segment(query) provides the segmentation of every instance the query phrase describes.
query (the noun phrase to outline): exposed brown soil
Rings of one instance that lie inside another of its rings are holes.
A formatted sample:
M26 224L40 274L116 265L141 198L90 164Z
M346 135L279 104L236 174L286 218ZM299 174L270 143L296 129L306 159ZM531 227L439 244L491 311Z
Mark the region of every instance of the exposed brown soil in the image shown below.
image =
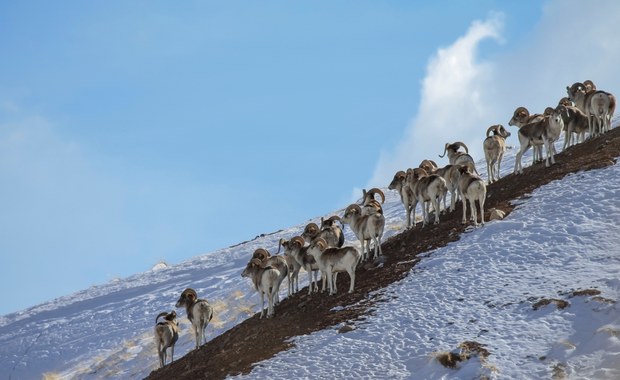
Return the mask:
M422 230L420 224L415 228L392 237L382 245L385 261L382 267L369 270L361 268L357 272L355 292L350 294L344 292L348 287L348 276L339 276L339 288L341 293L335 296L317 293L307 296L307 288L285 299L276 308L276 316L272 319L259 319L257 314L213 339L201 348L193 351L164 368L152 372L147 379L222 379L229 375L248 373L256 364L292 347L291 338L359 320L372 319L372 305L382 300L374 292L404 278L419 260L419 255L457 240L465 229L461 222L462 211L459 203L455 212L442 216L440 224L426 227ZM614 164L620 153L620 128L616 128L605 134L574 146L556 156L556 164L548 168L541 163L525 168L522 175L508 175L488 187L485 218L489 219L489 209L496 208L508 214L514 209L511 201L525 197L535 189L554 180L560 179L570 173L601 168Z

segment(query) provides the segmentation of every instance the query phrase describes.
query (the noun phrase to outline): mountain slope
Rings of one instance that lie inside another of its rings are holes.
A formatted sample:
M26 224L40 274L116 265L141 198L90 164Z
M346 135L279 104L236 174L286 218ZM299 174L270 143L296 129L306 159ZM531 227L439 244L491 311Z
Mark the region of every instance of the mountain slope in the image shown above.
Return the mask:
M289 238L300 233L305 223L172 266L158 265L148 272L88 289L20 312L0 317L0 372L12 379L38 378L43 374L50 378L142 378L158 367L152 335L154 318L160 311L171 310L180 292L186 287L193 287L216 307L216 318L207 330L208 345L192 352L193 342L184 312L179 310L182 332L175 350L177 361L164 370L151 373L151 378L192 378L206 374L211 378L220 378L229 374L246 373L257 363L277 355L268 365L256 368L252 376L259 376L283 363L292 370L296 367L287 359L278 359L284 355L318 356L315 351L303 353L304 338L294 338L319 331L330 336L332 326L352 325L359 330L338 337L365 336L372 326L377 326L377 309L403 298L399 286L415 277L422 266L410 270L419 259L423 264L443 255L432 249L447 245L469 258L477 245L463 245L464 237L481 236L513 221L512 216L461 236L464 229L460 223L460 209L453 215L442 217L440 225L400 233L403 225L403 210L395 193L386 191L387 199L384 208L387 219L384 250L387 259L382 268L359 271L355 293L328 297L322 294L307 296L304 291L286 299L276 310L277 316L272 320L258 320L256 316L258 298L248 282L238 276L254 249L264 247L275 253L279 237ZM528 194L538 187L570 173L612 165L620 153L619 128L605 135L571 148L557 157L558 163L550 168L539 165L527 169L522 176L507 175L514 163L514 150L508 152L504 160L503 180L489 187L487 208L496 207L509 212L515 207L514 199L524 208L531 202ZM597 189L608 199L607 192L620 188L620 176L602 171L598 182L590 180L587 188L571 189L575 184L563 186L566 180L557 182L561 193L580 193L584 197L600 198ZM411 303L411 310L419 310L418 318L453 316L454 304L437 303L436 307L421 310L417 300ZM617 226L589 216L583 220L619 236ZM442 292L462 294L455 300L471 298L472 294L448 284ZM521 249L542 251L546 248L544 236ZM602 297L617 300L618 285L607 285ZM371 363L372 352L378 345L377 340L356 339L367 345L370 357L363 363ZM617 255L598 259L612 269L617 269ZM316 362L310 369L335 373L332 366ZM411 371L436 370L432 365L428 369L419 362L411 362ZM575 238L576 246L592 244L590 239ZM347 289L347 276L340 276L339 289ZM434 349L452 350L459 342L444 347L437 345ZM511 244L522 236L503 236ZM346 241L356 241L347 227ZM609 314L618 317L616 307L611 304ZM578 227L562 225L563 229L581 231ZM526 263L512 265L527 272ZM525 221L514 230L528 230ZM599 251L611 250L608 245L601 243ZM385 365L376 371L391 371L390 365ZM414 352L416 347L400 348L404 352ZM608 330L612 334L616 330L612 323ZM429 324L426 335L436 327ZM294 348L286 352L279 353L283 348ZM597 235L598 241L605 242L605 238ZM568 208L565 218L572 218ZM304 272L300 280L307 283ZM426 267L429 273L435 273L434 269ZM529 164L531 155L523 159ZM608 352L619 352L611 347ZM286 289L280 294L286 298Z
M465 229L460 223L460 206L456 212L444 218L438 226L414 229L392 237L384 245L385 262L382 268L358 272L355 293L334 296L297 294L285 300L277 309L277 317L272 320L260 320L254 316L214 339L201 349L190 353L167 368L151 373L150 379L207 377L220 378L233 374L248 373L255 364L285 349L289 351L258 367L252 377L262 378L306 376L359 377L370 371L376 375L407 378L414 373L421 378L437 378L444 371L422 360L403 366L412 368L394 369L394 356L371 352L384 348L376 341L389 341L387 337L396 335L408 326L390 329L391 334L376 333L369 339L377 319L391 319L387 326L400 325L404 322L392 313L404 304L394 300L404 297L400 282L407 275L416 276L418 269L410 270L425 253L459 239ZM425 302L408 302L407 312L415 315L418 307L425 305L416 317L409 316L408 323L424 319L429 323L458 325L462 329L473 324L486 325L488 316L474 314L463 322L456 323L453 303L487 302L483 309L517 314L505 343L510 344L519 329L536 329L536 315L529 312L533 304L548 297L569 296L573 290L593 283L599 288L611 278L605 297L595 303L608 317L593 326L600 327L612 321L607 338L617 341L619 312L615 305L620 291L618 276L620 255L617 223L620 219L618 165L614 165L614 171L600 174L581 187L579 177L571 178L569 185L562 185L561 180L548 199L526 212L531 214L553 200L555 210L560 210L566 202L580 202L593 207L603 200L607 202L602 207L614 206L611 223L598 226L607 217L591 212L584 216L571 204L553 220L537 220L538 226L530 226L532 222L507 220L493 223L466 236L478 241L465 246L461 241L450 245L454 261L442 263L478 273L480 290L484 294L485 265L490 265L487 253L495 252L496 259L501 261L507 245L513 257L501 269L502 275L492 281L503 281L502 287L517 289L521 297L495 300L491 293L484 295L471 294L472 289L457 278L451 285L447 273L441 292L449 292L447 303L443 297ZM612 165L620 154L620 130L614 129L608 134L573 147L557 156L557 164L547 169L542 163L526 169L522 176L507 175L488 189L487 210L497 208L510 213L516 204L527 204L533 190L569 174ZM557 370L570 371L562 361L545 363L547 354L540 354L524 372L519 372L519 367L510 369L511 377L536 376L531 371ZM595 231L611 235L609 240L595 247L581 246L589 241L581 235L592 230L567 223L563 219L577 218L584 224L592 223ZM564 244L576 251L584 250L587 254L569 258L578 263L564 262L561 253L554 250L555 240L575 239L574 244ZM552 293L545 292L546 282L533 280L546 276L545 268L553 266L546 260L561 260L561 264L547 281L556 284ZM354 339L339 336L328 328L354 324L360 330ZM550 234L544 223L563 223L564 233ZM485 239L494 239L495 234L500 236L494 243L492 252L476 252L476 247L480 248L486 245ZM509 369L485 370L479 362L472 371L489 376ZM517 363L526 359L528 354L504 347L504 354L518 357ZM572 278L580 266L588 267L587 281ZM593 373L601 377L612 378L620 373L620 367L617 363L610 373ZM484 334L491 329L473 326L480 339L492 345ZM597 315L586 309L578 317L588 322ZM460 254L474 254L481 260L460 260ZM290 339L323 330L316 338ZM429 291L421 283L410 292ZM423 271L433 271L436 265L424 263ZM563 343L540 340L541 347ZM386 346L403 344L403 340L393 339ZM620 348L608 349L614 356L620 354ZM575 201L568 198L576 191L579 195ZM503 167L513 168L509 157ZM401 351L414 352L414 348L401 347ZM597 273L606 268L612 268L611 273ZM347 357L350 364L343 368L341 364ZM528 231L536 236L523 240ZM530 265L538 269L530 276ZM581 306L591 300L578 299ZM346 289L345 279L339 289ZM434 251L431 257L444 254ZM550 250L557 255L546 255ZM350 346L357 345L357 352Z

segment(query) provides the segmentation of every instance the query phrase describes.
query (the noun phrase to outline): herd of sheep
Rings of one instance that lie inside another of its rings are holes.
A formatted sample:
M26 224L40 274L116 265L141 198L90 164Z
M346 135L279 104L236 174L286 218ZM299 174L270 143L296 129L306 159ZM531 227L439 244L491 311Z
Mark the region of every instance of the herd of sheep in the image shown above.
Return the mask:
M268 302L266 318L274 317L274 308L279 302L279 290L282 282L287 278L289 296L298 291L298 274L302 268L308 273L308 293L318 292L319 273L322 280L322 291L328 290L330 296L337 293L337 273L346 271L350 277L349 293L354 291L356 269L365 261L382 256L381 243L385 222L382 205L386 198L380 189L374 188L363 192L361 204L351 204L346 208L342 217L335 215L326 219L321 218L320 226L314 223L307 224L302 235L279 240L278 251L274 256L262 248L255 251L241 275L250 279L261 300L261 319L265 314L264 296ZM387 189L399 192L405 211L407 228L416 227L415 209L420 202L423 227L431 220L431 206L434 211L434 224L438 224L440 211L454 212L458 198L462 200L463 209L462 224L467 223L466 212L469 202L471 221L478 227L476 200L479 206L480 222L484 225L484 204L486 196L486 184L499 180L501 160L506 149L506 140L511 134L500 124L488 127L483 145L487 168L487 183L480 177L466 145L462 142L446 143L442 157L448 156L449 164L441 168L432 160L423 160L419 167L397 172ZM522 173L521 157L532 146L534 162L543 161L543 145L546 152L544 160L547 167L555 162L555 142L564 130L564 149L575 143L598 135L611 129L611 119L615 110L615 96L604 91L598 91L590 80L567 87L567 97L562 98L555 108L549 107L541 114L531 114L524 106L516 109L508 125L518 127L519 150L516 155L514 173ZM185 308L195 336L196 348L205 343L205 329L213 316L213 309L205 299L199 299L195 290L188 288L183 291L175 306ZM169 347L171 363L179 333L176 311L160 313L156 318L155 336L161 368L166 364ZM343 225L349 226L361 244L361 252L355 246L344 246ZM446 204L448 191L451 197L449 209ZM278 255L283 247L283 255Z

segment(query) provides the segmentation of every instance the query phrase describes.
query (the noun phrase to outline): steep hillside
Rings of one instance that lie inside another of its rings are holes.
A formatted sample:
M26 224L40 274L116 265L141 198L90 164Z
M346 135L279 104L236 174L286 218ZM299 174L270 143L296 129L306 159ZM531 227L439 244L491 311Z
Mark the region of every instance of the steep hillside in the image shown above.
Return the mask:
M457 211L442 218L440 225L427 227L422 230L420 226L391 237L382 245L386 260L379 267L361 269L358 273L355 292L351 294L341 293L333 297L319 294L308 296L304 290L284 300L277 308L275 319L261 320L255 315L216 337L198 350L193 351L163 369L152 372L148 379L168 379L223 378L230 375L249 373L256 364L292 347L292 338L308 334L334 326L354 324L359 321L373 318L372 309L376 302L385 302L384 298L377 296L377 291L406 277L424 253L459 239L466 228L461 225L461 209L457 206ZM505 211L507 215L512 211L517 200L524 199L535 189L552 181L559 180L571 173L601 168L614 164L620 153L620 128L616 128L606 134L570 148L556 156L556 164L546 169L542 163L526 168L523 175L506 175L499 181L489 186L486 207L488 220L490 209L495 208ZM349 283L345 275L340 277L339 288L345 290ZM511 166L507 162L504 167Z

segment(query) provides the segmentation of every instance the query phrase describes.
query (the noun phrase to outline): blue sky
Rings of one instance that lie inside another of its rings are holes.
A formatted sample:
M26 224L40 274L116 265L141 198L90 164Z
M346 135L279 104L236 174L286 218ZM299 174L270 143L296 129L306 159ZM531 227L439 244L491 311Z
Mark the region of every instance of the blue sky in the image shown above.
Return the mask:
M0 315L11 312L97 284L147 270L162 259L172 264L320 216L350 204L365 186L386 186L396 170L418 165L423 158L437 158L445 143L462 139L481 158L481 142L488 125L506 123L520 104L539 112L565 95L565 85L591 78L601 88L615 93L620 86L620 23L620 5L610 1L592 1L586 9L580 1L493 1L465 2L443 1L296 1L199 1L193 2L133 1L80 2L2 1L0 5L0 196L0 287L6 290L21 286L20 292L3 291Z

